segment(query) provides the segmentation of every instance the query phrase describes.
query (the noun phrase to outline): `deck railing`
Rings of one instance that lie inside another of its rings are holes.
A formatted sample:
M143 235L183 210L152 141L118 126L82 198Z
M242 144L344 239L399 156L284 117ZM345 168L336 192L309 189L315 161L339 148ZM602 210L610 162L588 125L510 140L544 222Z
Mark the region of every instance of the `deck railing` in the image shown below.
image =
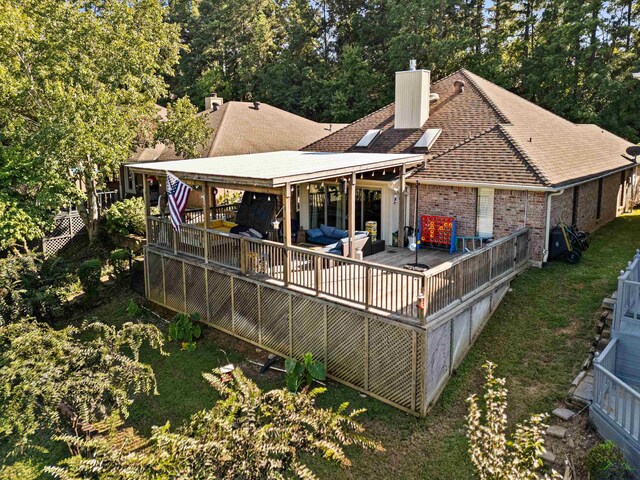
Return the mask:
M504 238L491 243L477 251L446 263L424 273L339 256L294 246L286 247L280 243L221 232L194 225L184 224L178 234L174 232L167 218L148 217L149 244L179 254L190 256L249 274L280 282L287 286L306 290L310 294L329 297L370 310L392 313L416 322L425 323L429 317L454 307L504 277L515 272L528 262L528 230L524 229Z
M226 220L234 216L238 212L239 203L235 203L235 204L219 205L215 207L211 207L211 214L210 218ZM189 224L202 223L204 222L204 210L201 208L188 208L184 214L184 221Z
M591 408L596 410L598 414L605 418L610 425L617 429L619 434L632 439L636 442L640 442L640 394L616 375L616 365L619 339L614 338L600 355L594 359L594 381L593 402Z
M476 251L440 265L430 270L426 274L425 294L428 318L445 310L454 307L468 298L505 276L515 272L528 262L528 247L529 229L521 229L508 236L490 243Z
M636 251L634 259L628 263L626 269L620 272L618 279L618 285L616 305L614 311L613 331L617 331L621 330L623 318L629 318L636 322L640 321L640 316L638 312L640 308L640 251Z

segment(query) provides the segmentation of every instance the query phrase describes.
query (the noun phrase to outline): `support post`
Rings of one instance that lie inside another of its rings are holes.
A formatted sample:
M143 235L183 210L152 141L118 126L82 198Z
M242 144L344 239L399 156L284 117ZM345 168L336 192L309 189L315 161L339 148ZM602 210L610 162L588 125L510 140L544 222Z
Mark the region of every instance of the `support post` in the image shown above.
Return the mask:
M148 175L143 173L143 197L145 208L145 216L146 234L146 238L147 246L149 243L149 227L150 205L150 192L148 180Z
M283 188L283 206L284 210L283 229L283 243L285 248L284 257L284 279L285 285L289 283L291 267L290 247L291 247L291 218L292 214L291 209L291 187L288 182Z
M208 228L210 220L211 209L210 200L210 196L211 190L209 182L205 181L203 187L203 219L204 229L203 233L204 253L204 262L208 264L209 250L209 243Z
M406 210L406 181L405 177L406 171L406 165L402 164L400 172L399 201L398 234L398 247L402 248L404 247L405 237Z
M352 173L350 182L349 187L349 195L348 199L349 203L348 208L348 224L349 242L350 246L349 251L349 257L353 259L356 257L355 246L355 234L356 212L356 173Z

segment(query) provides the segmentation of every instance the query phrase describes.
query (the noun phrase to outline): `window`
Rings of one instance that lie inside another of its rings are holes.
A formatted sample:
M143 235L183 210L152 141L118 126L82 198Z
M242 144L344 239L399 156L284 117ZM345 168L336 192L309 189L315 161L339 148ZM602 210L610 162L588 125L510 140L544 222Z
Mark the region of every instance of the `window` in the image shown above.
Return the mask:
M370 129L365 134L355 146L358 147L368 148L376 138L377 138L381 131L380 129Z
M598 191L597 202L596 215L596 219L600 219L601 215L602 200L603 182L603 178L598 179Z
M416 143L414 148L422 148L430 150L433 145L440 135L443 130L438 128L436 129L427 129Z
M494 189L490 188L478 188L477 211L477 234L479 237L488 238L493 237L493 224L494 202Z
M573 192L573 199L572 212L571 225L573 226L577 226L578 220L579 197L579 186L575 186Z

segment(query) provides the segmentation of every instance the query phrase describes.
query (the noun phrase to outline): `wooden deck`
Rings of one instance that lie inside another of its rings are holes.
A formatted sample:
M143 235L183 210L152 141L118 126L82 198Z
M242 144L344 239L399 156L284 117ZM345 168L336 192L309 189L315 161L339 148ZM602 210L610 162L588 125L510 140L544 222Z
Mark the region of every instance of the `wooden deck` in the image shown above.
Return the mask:
M408 248L386 247L385 251L365 257L364 261L377 264L401 268L408 264L415 263L415 252L410 251ZM449 254L449 251L430 248L426 248L418 250L418 262L427 265L429 269L458 258L464 254L461 253Z

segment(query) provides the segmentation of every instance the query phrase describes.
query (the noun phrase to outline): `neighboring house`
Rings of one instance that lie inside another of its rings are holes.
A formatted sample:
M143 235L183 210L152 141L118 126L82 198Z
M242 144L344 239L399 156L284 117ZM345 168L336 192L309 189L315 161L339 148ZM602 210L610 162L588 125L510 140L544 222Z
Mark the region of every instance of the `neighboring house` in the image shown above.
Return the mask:
M640 468L640 359L638 355L640 351L640 279L640 251L637 251L635 257L620 274L618 278L618 287L611 330L611 340L602 352L596 355L594 362L593 395L590 407L590 416L600 434L606 439L613 440L623 451L626 459L636 471Z
M213 95L205 98L205 110L197 114L205 116L212 133L205 145L200 148L198 157L215 157L253 153L259 153L282 150L296 150L329 134L344 126L344 124L327 124L319 123L260 102L243 102L231 101L225 103L222 98ZM129 161L133 163L182 159L170 146L160 144L153 148L138 149ZM142 194L142 175L131 175L128 168L124 167L123 184L122 188L127 195ZM160 118L166 118L166 109L159 107Z
M396 73L396 102L366 116L338 131L305 147L306 151L405 153L424 153L425 165L409 173L409 205L405 212L407 225L413 225L415 186L419 181L418 214L453 216L457 219L458 235L500 238L524 226L531 227L531 258L536 264L547 260L549 229L561 221L591 232L630 208L636 184L634 160L624 153L630 143L594 125L576 125L464 69L431 84L429 70L413 70ZM381 235L387 239L391 233Z

